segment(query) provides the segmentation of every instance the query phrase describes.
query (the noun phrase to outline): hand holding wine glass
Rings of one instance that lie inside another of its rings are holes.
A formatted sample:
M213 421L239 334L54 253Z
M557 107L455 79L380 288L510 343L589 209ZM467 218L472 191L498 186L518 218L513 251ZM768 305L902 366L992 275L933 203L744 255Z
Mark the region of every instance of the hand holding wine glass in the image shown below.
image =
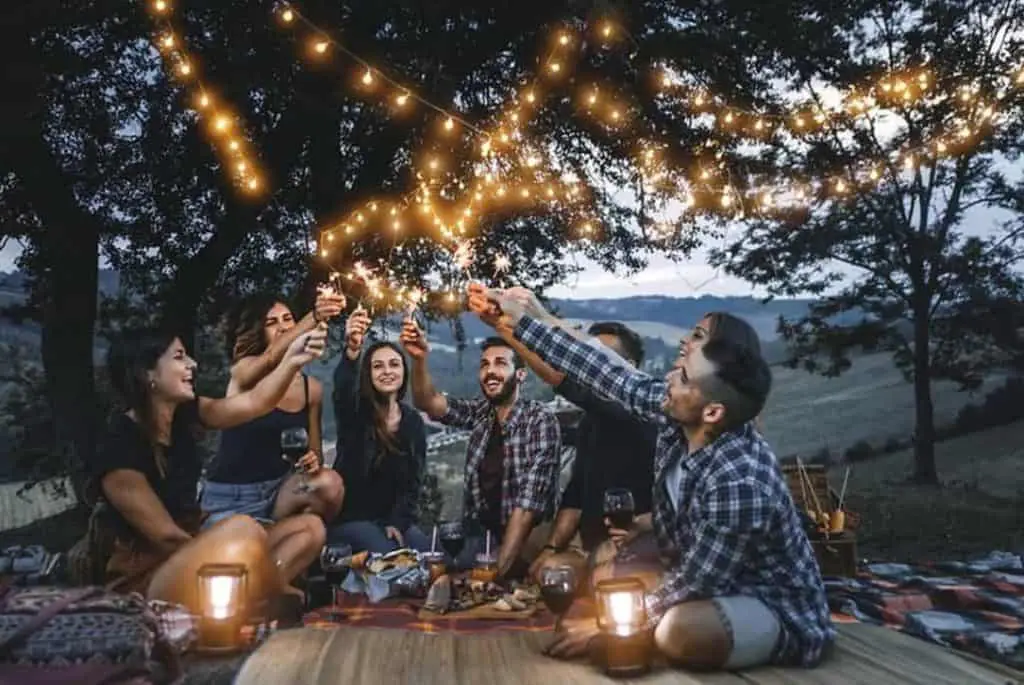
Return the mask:
M291 464L293 469L299 473L299 484L295 493L306 493L313 490L308 481L307 469L302 461L309 451L309 439L307 430L302 427L284 429L281 434L280 443L283 458Z
M572 605L577 587L577 583L574 569L567 565L545 567L540 571L540 582L541 596L548 609L556 615L555 631L559 630L563 616Z
M604 511L609 530L609 535L617 546L623 543L632 536L634 527L635 507L634 499L631 491L624 488L610 488L604 492Z

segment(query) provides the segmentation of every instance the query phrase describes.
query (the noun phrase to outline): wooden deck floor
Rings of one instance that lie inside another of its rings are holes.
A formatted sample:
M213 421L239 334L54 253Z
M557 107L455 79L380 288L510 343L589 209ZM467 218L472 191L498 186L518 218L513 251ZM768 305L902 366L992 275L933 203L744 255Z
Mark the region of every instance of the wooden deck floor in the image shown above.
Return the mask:
M665 669L658 670L637 681L611 681L587 664L558 662L540 654L540 648L550 640L550 634L521 632L462 636L347 627L284 631L275 635L249 658L235 680L238 685L285 683L324 685L356 683L363 685L407 683L413 685L555 684L560 685L637 682L653 685L1019 685L1024 681L1012 671L991 669L936 646L883 628L858 624L839 626L840 638L830 659L814 670L764 668L737 674L728 673L700 675Z

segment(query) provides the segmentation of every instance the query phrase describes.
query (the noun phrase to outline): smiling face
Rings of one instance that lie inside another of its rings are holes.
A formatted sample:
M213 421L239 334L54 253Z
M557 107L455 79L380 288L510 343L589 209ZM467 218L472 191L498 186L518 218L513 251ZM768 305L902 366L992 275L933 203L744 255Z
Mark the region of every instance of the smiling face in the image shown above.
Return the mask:
M694 428L723 421L725 417L725 407L719 402L708 401L701 388L702 380L709 381L715 376L715 366L705 358L701 346L695 346L686 354L681 353L673 368L666 376L668 386L666 396L662 408L666 414L688 428Z
M149 386L154 397L174 403L183 403L195 399L194 376L197 365L195 361L189 357L182 342L176 337L157 361L155 367L148 372Z
M696 325L680 342L679 353L680 358L683 358L704 346L710 338L710 332L712 324L710 317L703 317Z
M524 369L515 369L514 353L511 348L500 346L492 346L482 351L481 356L478 377L483 395L494 405L502 405L512 399L519 384L525 375Z
M374 351L370 358L370 374L372 385L377 392L383 395L390 395L398 392L403 383L405 371L404 360L400 354L392 348L385 346Z
M265 342L268 346L279 336L291 329L296 324L291 310L284 304L279 302L274 304L265 316L264 327Z

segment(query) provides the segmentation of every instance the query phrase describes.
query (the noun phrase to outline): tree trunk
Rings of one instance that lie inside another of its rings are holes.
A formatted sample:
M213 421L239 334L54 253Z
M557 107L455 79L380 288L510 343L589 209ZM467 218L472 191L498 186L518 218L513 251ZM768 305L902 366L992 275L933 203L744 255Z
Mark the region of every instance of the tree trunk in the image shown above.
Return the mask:
M914 472L912 481L923 484L939 484L935 459L935 442L934 409L931 388L930 337L928 309L928 302L924 299L923 306L914 306L914 375L913 380L915 407Z
M24 30L6 37L17 46L13 53L25 56L8 71L9 101L23 108L20 113L6 112L5 120L12 122L3 147L42 227L30 236L37 251L33 297L40 305L42 329L41 349L47 397L53 417L53 446L62 472L69 475L80 502L84 501L84 466L90 461L96 448L97 424L93 358L97 303L99 239L101 224L79 204L72 184L45 138L46 78Z

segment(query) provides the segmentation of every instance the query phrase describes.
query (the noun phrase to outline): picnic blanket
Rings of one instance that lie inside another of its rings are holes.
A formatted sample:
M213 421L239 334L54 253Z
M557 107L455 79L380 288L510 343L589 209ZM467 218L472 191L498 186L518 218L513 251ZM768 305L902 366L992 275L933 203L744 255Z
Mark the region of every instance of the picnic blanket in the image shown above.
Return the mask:
M995 551L986 558L965 562L944 562L913 564L867 563L856 578L825 578L825 585L835 620L853 620L885 626L940 645L957 649L1024 671L1024 557Z
M422 600L403 598L391 598L372 603L366 595L340 591L335 594L336 600L334 604L307 613L304 619L305 626L326 627L339 625L400 629L429 633L448 632L463 634L509 631L539 632L553 630L555 616L543 607L539 607L531 616L512 619L483 619L462 615L458 612L427 620L420 617Z

